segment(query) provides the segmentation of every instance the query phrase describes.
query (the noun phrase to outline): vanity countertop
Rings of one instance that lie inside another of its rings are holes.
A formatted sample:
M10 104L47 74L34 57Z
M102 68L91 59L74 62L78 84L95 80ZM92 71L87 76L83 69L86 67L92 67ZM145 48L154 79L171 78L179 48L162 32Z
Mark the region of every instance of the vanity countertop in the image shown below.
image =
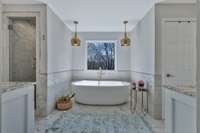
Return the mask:
M0 94L1 94L12 91L16 90L20 88L22 88L28 86L32 86L36 84L35 82L0 82Z
M179 93L181 93L188 96L196 97L196 88L193 86L175 86L167 85L163 85L163 87L168 89L171 90L175 91Z

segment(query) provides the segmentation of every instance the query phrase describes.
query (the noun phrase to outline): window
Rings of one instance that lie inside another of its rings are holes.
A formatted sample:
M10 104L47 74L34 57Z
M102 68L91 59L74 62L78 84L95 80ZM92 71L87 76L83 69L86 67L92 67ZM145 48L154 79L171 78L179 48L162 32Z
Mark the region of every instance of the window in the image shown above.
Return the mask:
M116 41L87 41L87 69L90 70L99 70L100 67L103 70L115 70L115 47Z

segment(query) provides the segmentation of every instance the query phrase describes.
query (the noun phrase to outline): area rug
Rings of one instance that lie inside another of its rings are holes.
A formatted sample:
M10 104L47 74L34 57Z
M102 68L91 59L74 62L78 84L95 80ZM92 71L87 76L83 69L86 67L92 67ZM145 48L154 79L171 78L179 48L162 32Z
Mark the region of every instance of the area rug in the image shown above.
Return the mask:
M75 112L66 112L61 115L59 119L57 119L54 123L47 131L47 133L154 133L152 130L141 116L137 115L129 115L121 113L99 113L95 112L91 113Z

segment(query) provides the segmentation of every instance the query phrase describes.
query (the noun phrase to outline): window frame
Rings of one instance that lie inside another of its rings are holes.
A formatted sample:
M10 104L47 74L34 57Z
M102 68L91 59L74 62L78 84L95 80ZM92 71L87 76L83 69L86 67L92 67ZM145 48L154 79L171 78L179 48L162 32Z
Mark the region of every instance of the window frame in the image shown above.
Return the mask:
M116 40L86 40L85 51L85 71L91 71L89 72L97 71L99 70L89 70L88 67L88 63L87 65L88 61L88 43L91 42L110 42L114 43L115 55L114 66L115 66L114 70L104 70L102 71L115 72L117 71L117 56L116 52L117 54L117 49L118 41Z

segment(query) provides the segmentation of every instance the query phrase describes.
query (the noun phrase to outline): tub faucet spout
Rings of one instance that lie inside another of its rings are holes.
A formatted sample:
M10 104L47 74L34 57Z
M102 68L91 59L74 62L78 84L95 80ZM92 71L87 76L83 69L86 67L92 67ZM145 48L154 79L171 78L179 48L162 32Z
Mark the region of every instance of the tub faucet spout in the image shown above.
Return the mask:
M100 84L101 79L102 81L102 76L103 72L102 74L102 69L103 68L99 67L99 71L98 74L99 72L98 77L98 84Z

